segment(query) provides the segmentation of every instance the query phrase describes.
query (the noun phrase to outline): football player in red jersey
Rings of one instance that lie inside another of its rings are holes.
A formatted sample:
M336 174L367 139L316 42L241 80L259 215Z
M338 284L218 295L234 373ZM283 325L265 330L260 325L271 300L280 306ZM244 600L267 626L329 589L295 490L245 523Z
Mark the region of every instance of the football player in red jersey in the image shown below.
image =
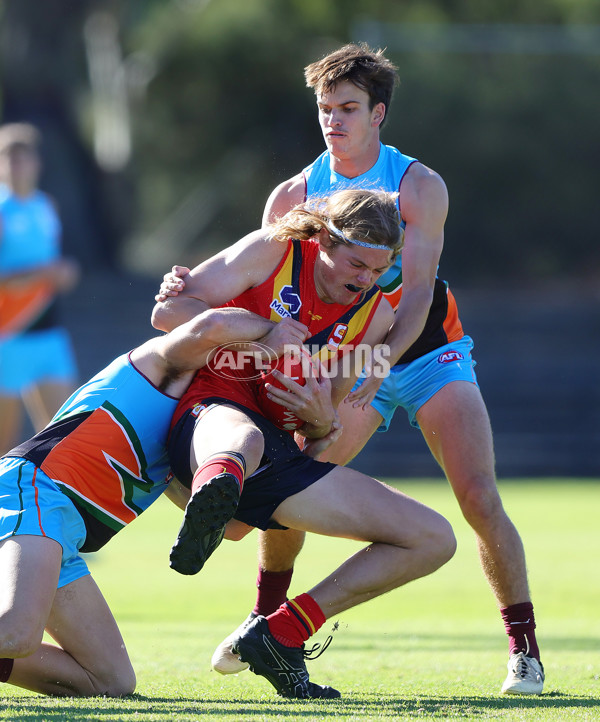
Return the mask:
M227 521L236 519L240 536L251 528L288 528L365 541L371 544L310 590L286 602L267 618L259 615L236 640L235 653L286 697L338 698L339 691L310 682L304 659L304 642L332 616L435 570L452 556L455 544L450 526L439 515L384 484L354 470L315 460L300 450L291 435L270 423L263 415L254 395L255 370L236 366L223 375L221 364L213 362L197 374L174 416L169 445L172 468L180 482L191 487L192 495L177 539L171 553L171 567L184 574L197 574L221 541ZM372 348L385 337L394 313L374 284L400 250L402 239L395 194L346 189L329 197L326 201L289 212L272 229L255 232L200 265L186 277L184 293L156 304L152 323L166 331L201 309L216 306L240 306L272 320L297 324L298 343L319 348L315 378L308 377L304 386L279 375L286 390L270 391L306 422L300 430L308 440L306 450L315 457L335 434L335 407L351 388L363 364L339 363L335 373L333 359L350 360L363 346Z

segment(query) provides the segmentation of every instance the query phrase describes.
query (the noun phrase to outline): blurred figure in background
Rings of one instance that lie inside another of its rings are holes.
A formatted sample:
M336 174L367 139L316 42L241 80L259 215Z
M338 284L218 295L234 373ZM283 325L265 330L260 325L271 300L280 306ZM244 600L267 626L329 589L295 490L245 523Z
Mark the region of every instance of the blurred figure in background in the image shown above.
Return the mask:
M53 201L37 187L41 169L39 152L40 134L34 126L23 122L0 126L0 454L5 453L21 440L24 408L28 414L35 432L42 429L75 386L77 375L76 363L68 332L59 325L56 300L58 295L70 291L79 280L79 267L75 261L61 257L61 224Z

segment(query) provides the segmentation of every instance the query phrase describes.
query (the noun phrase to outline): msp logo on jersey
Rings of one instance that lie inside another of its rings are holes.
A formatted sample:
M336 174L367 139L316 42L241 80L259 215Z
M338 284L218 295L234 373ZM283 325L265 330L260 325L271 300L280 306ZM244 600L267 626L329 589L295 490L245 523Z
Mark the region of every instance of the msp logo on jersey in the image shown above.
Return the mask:
M437 360L441 364L445 364L464 360L464 356L461 352L454 350L450 350L440 354Z
M301 299L298 294L294 292L293 287L289 285L284 285L279 292L279 299L273 299L270 305L270 308L283 318L289 317L298 313L302 305Z
M327 341L327 348L332 351L336 351L343 340L348 330L348 324L337 323Z

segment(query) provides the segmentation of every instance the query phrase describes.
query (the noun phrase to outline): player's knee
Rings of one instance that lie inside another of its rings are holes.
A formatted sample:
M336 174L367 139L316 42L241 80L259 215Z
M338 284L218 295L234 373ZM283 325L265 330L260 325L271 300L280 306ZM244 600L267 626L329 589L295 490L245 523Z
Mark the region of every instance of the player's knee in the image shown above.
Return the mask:
M34 631L15 628L8 630L0 627L0 658L21 658L29 656L35 652L40 646L42 641L42 635Z
M237 430L238 440L235 448L241 449L246 463L246 476L252 474L258 467L264 452L264 437L261 431L257 427L249 423L240 425Z
M437 525L436 534L438 542L438 553L440 562L440 566L448 562L455 554L457 547L457 541L452 527L449 521L443 517L441 517Z
M112 674L105 679L99 677L94 680L94 695L98 696L115 697L113 698L124 697L133 694L135 690L137 681L133 668L130 665L128 668L119 670L118 674Z
M502 503L494 480L481 482L474 480L466 485L463 491L457 494L457 497L464 517L470 525L476 528L488 525L501 514L504 514Z

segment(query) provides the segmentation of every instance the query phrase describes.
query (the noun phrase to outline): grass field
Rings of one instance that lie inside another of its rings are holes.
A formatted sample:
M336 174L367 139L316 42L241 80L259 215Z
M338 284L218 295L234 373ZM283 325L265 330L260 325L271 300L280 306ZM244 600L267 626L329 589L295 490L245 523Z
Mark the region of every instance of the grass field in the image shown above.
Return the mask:
M312 680L339 688L343 699L333 702L287 701L277 697L272 687L263 679L248 672L225 678L209 670L212 650L250 611L255 598L256 540L254 533L238 544L225 542L198 577L183 577L168 569L168 551L179 524L180 513L163 499L99 553L90 557L90 566L120 624L138 676L138 692L129 699L60 700L38 696L5 685L0 690L0 720L53 721L122 720L226 722L276 720L409 720L430 718L440 720L600 720L600 485L599 481L525 480L500 483L504 501L525 542L542 657L546 670L546 691L541 698L503 697L498 693L506 672L507 640L493 599L479 568L473 536L446 485L439 482L402 482L401 488L444 513L454 525L459 545L455 558L438 573L341 615L332 645L322 657L308 664ZM310 536L298 563L291 591L294 595L306 590L360 546L351 542ZM322 642L332 625L329 621L315 639Z

